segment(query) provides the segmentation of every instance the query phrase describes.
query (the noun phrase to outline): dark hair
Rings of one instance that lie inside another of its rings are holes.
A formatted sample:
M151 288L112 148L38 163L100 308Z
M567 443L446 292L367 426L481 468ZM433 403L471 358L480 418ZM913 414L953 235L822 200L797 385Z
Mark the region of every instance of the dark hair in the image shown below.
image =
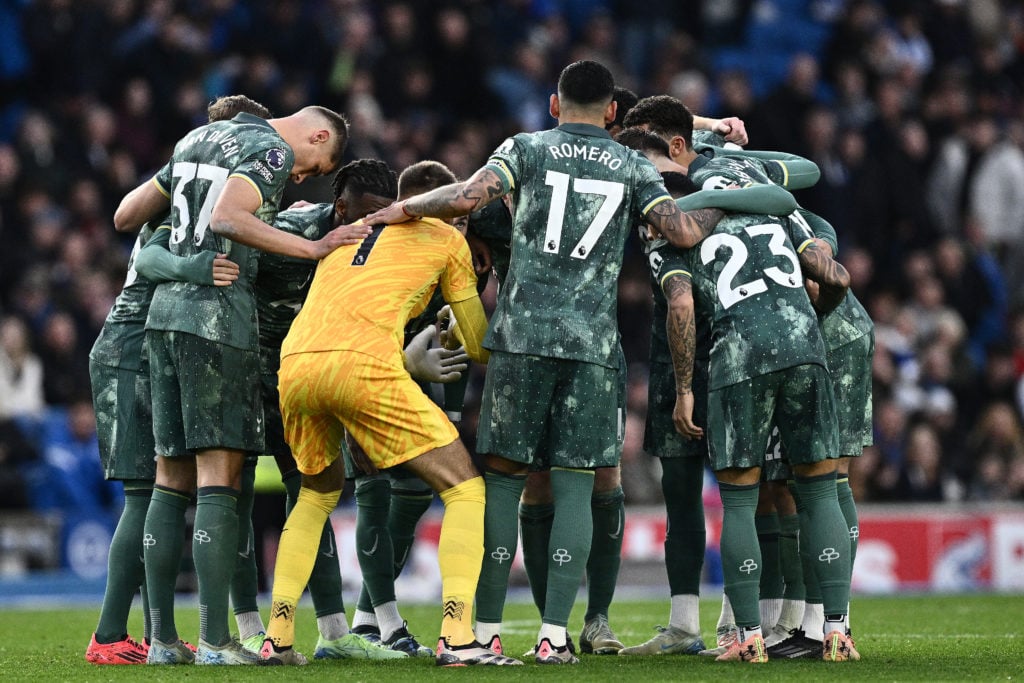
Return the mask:
M645 126L650 130L664 137L682 136L689 147L691 143L693 128L693 115L685 105L676 98L666 95L659 95L641 99L628 113L623 120L626 127Z
M583 60L572 63L563 69L558 79L558 90L559 98L579 105L606 104L611 101L614 90L614 80L610 71L603 65L597 62L588 60Z
M402 171L398 179L399 197L405 198L426 192L442 186L457 182L457 177L447 166L440 162L431 160L424 160L411 165Z
M625 146L645 154L649 152L666 157L670 157L670 149L668 143L656 133L637 127L624 128L615 138L616 141Z
M244 95L238 94L235 95L222 96L209 103L207 110L209 122L230 120L240 113L248 113L267 120L273 116L266 106Z
M623 127L623 121L626 115L636 104L639 98L635 93L628 89L620 86L614 86L612 101L617 102L616 116L614 120L606 125L606 129L611 129L614 127Z
M351 162L342 167L335 176L333 181L334 195L336 200L347 190L360 194L371 194L395 200L397 196L397 175L386 162L374 159L360 159Z
M676 198L690 194L697 191L698 189L690 178L686 175L682 173L672 171L668 171L661 174L666 189L673 198Z
M341 164L349 136L349 124L346 118L341 114L325 107L314 105L303 107L302 111L313 111L320 115L333 131L332 139L334 143L330 159L332 166L336 166Z

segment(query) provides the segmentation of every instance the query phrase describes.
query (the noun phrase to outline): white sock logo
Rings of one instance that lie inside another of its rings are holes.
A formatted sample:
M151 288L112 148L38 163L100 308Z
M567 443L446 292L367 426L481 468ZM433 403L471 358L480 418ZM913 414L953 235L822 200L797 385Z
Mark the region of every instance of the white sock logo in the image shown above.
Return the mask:
M562 548L558 548L553 555L552 558L555 561L561 566L565 563L569 562L572 558L566 549Z
M511 555L506 547L499 546L490 554L491 558L497 561L499 565L504 561L511 559Z
M834 548L830 547L824 549L817 559L822 562L826 562L830 564L833 560L837 560L840 556L840 553Z
M752 558L748 558L743 561L739 568L739 571L749 574L758 569L758 565Z

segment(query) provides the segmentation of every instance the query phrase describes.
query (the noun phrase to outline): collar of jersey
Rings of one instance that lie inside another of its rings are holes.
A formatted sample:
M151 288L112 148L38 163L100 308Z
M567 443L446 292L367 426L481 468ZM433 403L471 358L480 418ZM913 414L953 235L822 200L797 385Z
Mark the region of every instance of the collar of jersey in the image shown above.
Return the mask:
M567 123L557 126L558 129L569 133L611 139L610 133L603 128L591 124L577 123Z
M235 116L232 120L240 123L255 124L272 128L268 122L264 119L254 115L245 112L241 112Z
M687 175L692 176L694 172L699 170L710 161L709 157L702 153L700 153L692 160L688 166Z

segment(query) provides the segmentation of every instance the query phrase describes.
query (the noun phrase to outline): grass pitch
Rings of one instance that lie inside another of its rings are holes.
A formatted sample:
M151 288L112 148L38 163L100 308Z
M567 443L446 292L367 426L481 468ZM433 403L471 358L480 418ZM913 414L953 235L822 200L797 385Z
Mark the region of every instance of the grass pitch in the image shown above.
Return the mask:
M375 680L418 681L469 679L476 681L521 680L621 681L799 681L1024 680L1024 596L996 595L855 598L851 620L863 661L839 664L805 660L774 660L763 666L715 663L709 658L693 656L661 656L647 657L583 656L580 664L572 667L543 667L531 663L513 668L439 669L428 659L380 663L360 661L315 661L303 668L95 666L84 661L84 651L98 616L98 606L5 610L0 613L0 681L293 681ZM610 624L628 646L653 636L653 626L667 622L668 601L621 601L613 604ZM508 653L517 656L532 646L539 625L533 605L509 604L503 637ZM402 608L412 631L428 646L436 635L441 610L433 606L409 606ZM311 656L316 637L315 621L311 606L300 606L297 629L298 649ZM195 643L198 619L195 607L181 607L176 618L183 637ZM702 601L704 637L712 640L719 607L715 600ZM142 636L141 616L135 608L129 625L134 636ZM576 638L581 627L582 605L578 605L569 632Z

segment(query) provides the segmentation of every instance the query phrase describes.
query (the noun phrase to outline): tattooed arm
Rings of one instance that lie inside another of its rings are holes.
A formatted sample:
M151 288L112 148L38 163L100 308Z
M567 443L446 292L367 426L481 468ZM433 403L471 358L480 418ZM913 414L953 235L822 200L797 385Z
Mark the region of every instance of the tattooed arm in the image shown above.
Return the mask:
M676 401L673 413L673 421L677 431L689 439L699 439L703 434L702 428L693 424L694 399L692 385L696 341L693 298L691 281L686 275L674 274L668 277L662 285L668 302L668 313L666 319L666 326L669 348L672 359L676 386Z
M711 208L682 212L673 201L662 201L652 207L646 216L647 223L674 246L681 248L691 248L712 232L717 224L726 213L719 209Z
M849 287L850 277L846 269L829 255L830 247L826 244L823 250L816 241L811 241L800 251L799 258L801 267L805 275L817 284L817 295L811 299L819 313L828 313L841 303Z
M481 208L492 201L508 193L511 189L503 181L498 174L489 168L485 167L479 169L466 181L443 186L422 194L411 197L368 215L362 221L367 224L385 223L394 224L425 216L446 219L469 214Z

